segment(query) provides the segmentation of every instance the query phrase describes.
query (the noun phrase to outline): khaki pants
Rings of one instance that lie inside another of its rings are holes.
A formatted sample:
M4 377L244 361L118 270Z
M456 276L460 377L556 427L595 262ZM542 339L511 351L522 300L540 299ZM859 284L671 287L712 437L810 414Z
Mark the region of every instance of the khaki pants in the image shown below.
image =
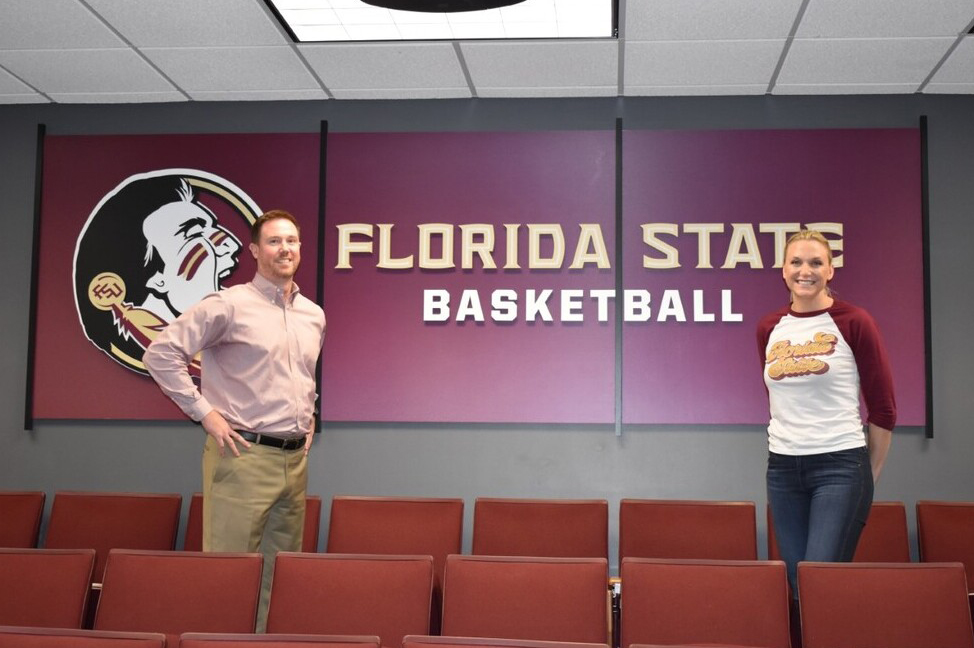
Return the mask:
M302 547L307 478L307 458L302 449L286 450L254 444L248 450L238 445L241 457L235 457L228 448L222 458L215 440L208 435L203 454L203 550L217 552L260 552L265 557L257 619L257 632L264 632L266 623L275 556L280 551L300 551Z

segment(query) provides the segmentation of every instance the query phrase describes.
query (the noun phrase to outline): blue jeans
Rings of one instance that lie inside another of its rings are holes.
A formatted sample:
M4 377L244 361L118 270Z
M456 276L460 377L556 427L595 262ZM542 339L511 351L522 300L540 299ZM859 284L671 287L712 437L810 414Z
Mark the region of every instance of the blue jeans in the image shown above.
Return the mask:
M812 455L794 456L769 453L767 473L768 496L779 552L786 565L793 596L797 597L797 563L801 561L848 562L852 560L861 533L870 512L874 487L869 457L866 446L842 451Z

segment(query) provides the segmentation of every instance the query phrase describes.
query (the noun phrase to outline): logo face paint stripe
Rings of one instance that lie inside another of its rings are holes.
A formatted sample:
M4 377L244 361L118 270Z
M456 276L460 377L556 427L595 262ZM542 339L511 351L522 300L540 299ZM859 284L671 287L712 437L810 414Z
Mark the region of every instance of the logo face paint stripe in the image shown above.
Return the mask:
M207 250L203 244L197 243L186 256L179 267L178 274L187 280L191 280L198 270L203 258L207 255Z
M209 236L209 240L215 245L218 245L227 238L228 234L221 230L216 230Z

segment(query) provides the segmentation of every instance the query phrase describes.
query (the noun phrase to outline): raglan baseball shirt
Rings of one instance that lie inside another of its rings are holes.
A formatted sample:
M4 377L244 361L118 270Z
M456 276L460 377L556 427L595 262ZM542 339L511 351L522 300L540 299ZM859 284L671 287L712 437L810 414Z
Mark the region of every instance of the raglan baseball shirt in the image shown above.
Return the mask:
M758 324L757 339L770 404L769 451L789 455L805 455L832 452L865 446L866 442L860 412L860 389L866 405L868 422L888 430L895 426L896 412L892 378L887 355L875 322L865 310L836 299L829 309L798 314L785 308L765 316Z

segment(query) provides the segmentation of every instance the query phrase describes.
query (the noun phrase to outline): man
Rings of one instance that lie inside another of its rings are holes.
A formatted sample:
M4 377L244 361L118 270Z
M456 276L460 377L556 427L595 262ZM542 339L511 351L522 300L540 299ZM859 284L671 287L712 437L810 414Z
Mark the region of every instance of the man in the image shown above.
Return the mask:
M252 282L210 294L171 323L147 349L143 361L162 390L192 419L201 423L208 436L203 453L203 551L260 551L265 557L257 630L264 631L274 562L277 551L300 551L303 531L307 475L307 458L315 423L315 368L324 338L325 318L321 308L300 294L293 278L300 262L299 227L291 213L271 210L257 219L252 228L250 250L257 262L257 272ZM202 394L194 385L187 368L194 355L202 350Z

